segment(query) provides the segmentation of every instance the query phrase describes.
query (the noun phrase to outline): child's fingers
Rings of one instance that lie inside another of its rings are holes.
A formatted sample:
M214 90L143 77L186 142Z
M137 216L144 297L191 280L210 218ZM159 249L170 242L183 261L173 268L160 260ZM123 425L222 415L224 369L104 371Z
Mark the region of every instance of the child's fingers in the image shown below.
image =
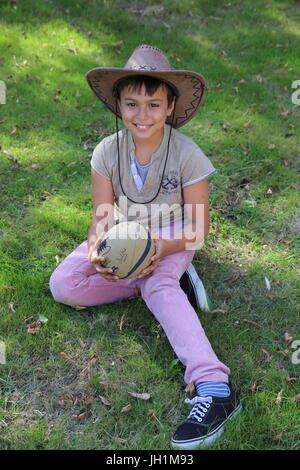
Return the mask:
M96 256L92 256L91 261L92 259L92 263L97 264L102 264L106 262L106 258L102 256L100 256L94 255Z
M138 275L138 278L142 278L152 273L156 268L159 263L160 260L158 259L154 262L153 262Z
M95 268L98 273L107 280L115 282L115 281L119 280L119 277L115 275L112 269L110 268L104 268L100 266L96 266Z

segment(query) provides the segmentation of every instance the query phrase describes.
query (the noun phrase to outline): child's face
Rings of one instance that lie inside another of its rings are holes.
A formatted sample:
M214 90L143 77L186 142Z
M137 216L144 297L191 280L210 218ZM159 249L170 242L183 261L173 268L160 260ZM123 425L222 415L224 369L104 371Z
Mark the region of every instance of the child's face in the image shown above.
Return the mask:
M122 118L124 124L132 133L135 141L139 140L155 142L161 140L163 134L163 130L166 119L171 115L174 107L174 102L168 107L167 92L165 86L160 86L152 96L147 95L144 85L141 89L140 93L135 92L129 87L124 88L121 93L119 105Z

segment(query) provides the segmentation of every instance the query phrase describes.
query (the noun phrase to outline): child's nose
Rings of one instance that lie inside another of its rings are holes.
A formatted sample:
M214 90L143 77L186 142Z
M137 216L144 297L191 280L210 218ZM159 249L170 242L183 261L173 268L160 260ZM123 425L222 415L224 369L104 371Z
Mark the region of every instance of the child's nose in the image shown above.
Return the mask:
M147 113L147 108L143 106L140 106L138 110L138 115L139 119L142 119L140 120L147 118L148 114Z

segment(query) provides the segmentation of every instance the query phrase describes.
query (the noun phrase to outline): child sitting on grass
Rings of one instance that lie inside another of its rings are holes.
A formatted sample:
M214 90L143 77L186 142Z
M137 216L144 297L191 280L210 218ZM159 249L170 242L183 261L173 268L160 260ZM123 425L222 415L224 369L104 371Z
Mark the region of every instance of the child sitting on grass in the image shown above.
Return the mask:
M223 433L225 422L239 412L241 408L238 396L228 383L229 368L217 358L195 311L200 304L202 284L192 264L195 248L207 236L209 229L208 190L208 176L216 170L198 146L190 139L177 130L191 119L202 104L205 88L204 78L199 74L191 71L173 70L162 51L152 46L142 45L135 50L124 68L96 68L88 71L87 78L93 91L109 110L122 119L125 128L102 140L94 150L91 163L92 179L93 218L87 241L83 243L60 264L51 276L50 287L55 300L70 305L92 306L110 303L134 296L138 288L146 304L161 325L174 351L186 368L184 379L186 383L194 382L197 395L192 399L184 400L193 407L186 420L180 424L172 439L172 446L181 449L193 449L201 445L208 445ZM134 214L134 219L150 228L155 237L156 252L151 259L151 264L133 279L120 279L112 270L101 265L106 259L97 255L97 248L103 235L115 222L114 208L115 204L124 220L130 219L129 214Z

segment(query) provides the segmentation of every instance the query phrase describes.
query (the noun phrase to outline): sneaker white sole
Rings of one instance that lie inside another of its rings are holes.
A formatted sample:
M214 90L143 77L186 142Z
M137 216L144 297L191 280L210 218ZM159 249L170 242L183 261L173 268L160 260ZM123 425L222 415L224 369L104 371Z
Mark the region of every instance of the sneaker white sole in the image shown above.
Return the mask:
M208 311L210 311L208 298L203 284L193 265L191 264L190 264L186 271L187 274L193 287L196 299L198 306L201 310Z
M226 422L230 420L238 414L239 414L242 409L242 405L240 404L227 418L221 425L212 431L212 432L201 438L197 438L189 440L183 441L178 441L172 440L171 444L173 448L177 449L188 450L193 450L199 447L205 447L210 445L216 440L220 438L223 433L225 428Z

